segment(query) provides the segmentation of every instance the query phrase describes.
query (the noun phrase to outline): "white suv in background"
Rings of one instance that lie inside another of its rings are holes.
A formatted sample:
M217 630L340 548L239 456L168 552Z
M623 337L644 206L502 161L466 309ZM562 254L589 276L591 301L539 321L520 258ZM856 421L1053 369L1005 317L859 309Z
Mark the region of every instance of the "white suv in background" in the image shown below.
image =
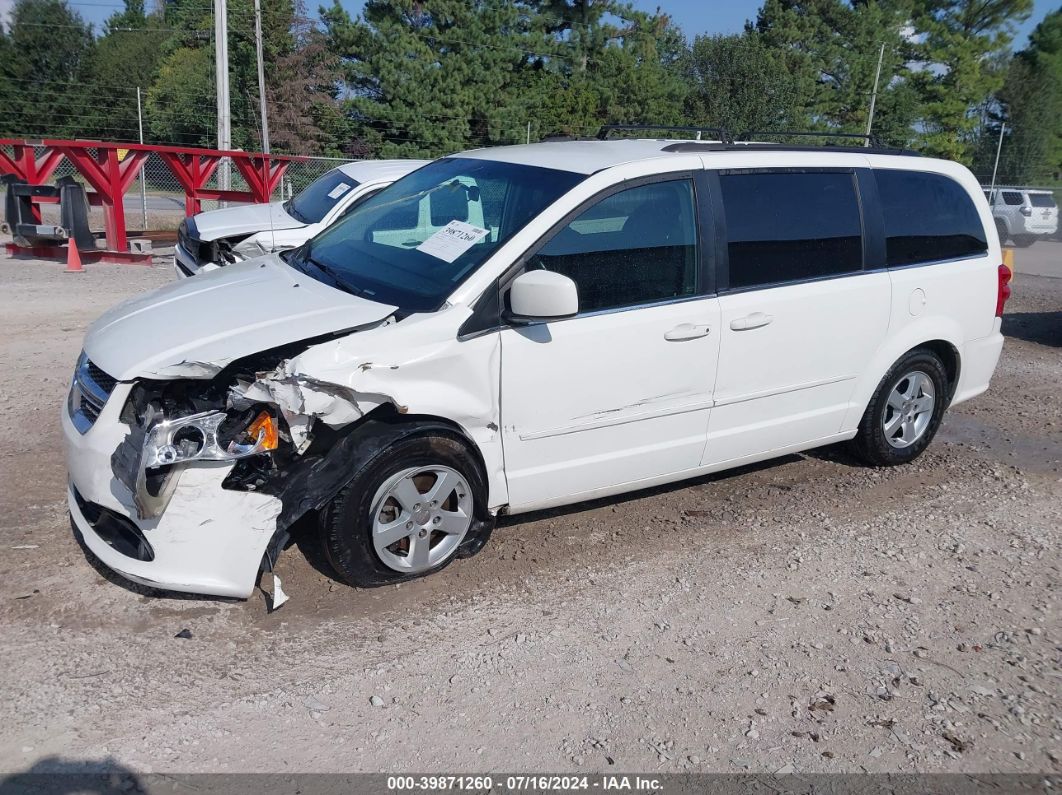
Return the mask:
M1004 243L1009 238L1017 247L1028 247L1038 240L1048 239L1056 234L1058 227L1058 209L1052 192L1044 190L1033 190L1017 188L998 188L993 191L984 191L986 199L988 199L1000 241Z
M956 163L879 150L660 140L561 141L477 150L434 161L379 192L302 247L227 267L208 279L187 279L112 308L89 329L62 420L69 465L69 509L85 544L107 565L135 581L177 590L247 598L260 570L270 571L294 521L317 511L323 547L340 580L373 587L428 574L483 547L498 513L515 514L628 492L844 441L870 466L909 463L929 446L947 408L987 390L1003 345L1000 326L1009 280L989 210L970 171Z
M429 161L417 160L354 161L330 170L286 202L238 205L200 213L180 223L173 265L179 277L187 277L268 253L288 249L300 245L334 222L359 202Z

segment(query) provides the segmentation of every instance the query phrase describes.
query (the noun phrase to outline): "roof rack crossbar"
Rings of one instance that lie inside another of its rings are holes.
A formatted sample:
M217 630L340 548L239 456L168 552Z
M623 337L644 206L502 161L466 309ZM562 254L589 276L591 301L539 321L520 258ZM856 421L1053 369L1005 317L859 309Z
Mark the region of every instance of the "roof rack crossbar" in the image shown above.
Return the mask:
M781 137L788 136L830 138L859 139L867 142L868 146L876 148L884 148L880 140L873 134L868 134L837 132L803 131L786 130L751 130L743 132L737 140L744 142L751 141L753 136L777 136Z
M896 155L920 157L922 153L898 148L882 147L831 147L751 142L724 143L701 141L680 141L668 145L662 148L662 152L673 153L724 152L774 151L789 152L799 151L806 152L821 152L825 151L883 155Z
M610 124L601 126L597 136L598 140L606 140L612 132L623 131L644 131L677 132L693 133L697 136L696 140L701 140L704 134L715 136L724 143L732 142L733 138L725 128L719 127L680 126L638 124Z

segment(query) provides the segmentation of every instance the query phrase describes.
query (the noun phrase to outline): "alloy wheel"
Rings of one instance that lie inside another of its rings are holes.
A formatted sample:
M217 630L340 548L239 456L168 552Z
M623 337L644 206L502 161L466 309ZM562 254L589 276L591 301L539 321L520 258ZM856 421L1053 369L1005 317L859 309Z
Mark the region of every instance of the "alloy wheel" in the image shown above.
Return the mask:
M407 574L421 573L440 565L454 553L471 526L474 508L471 491L464 477L454 469L444 466L411 467L396 473L381 485L372 502L372 539L374 548L381 561L391 569Z

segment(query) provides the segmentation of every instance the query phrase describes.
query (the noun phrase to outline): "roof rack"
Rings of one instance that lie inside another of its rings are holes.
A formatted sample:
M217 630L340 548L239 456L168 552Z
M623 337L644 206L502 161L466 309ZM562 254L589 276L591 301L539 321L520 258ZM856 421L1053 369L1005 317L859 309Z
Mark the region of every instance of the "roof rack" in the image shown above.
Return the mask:
M751 130L743 133L737 140L741 142L751 142L753 136L806 137L853 139L863 140L868 147L883 148L880 140L874 134L866 134L835 132L802 131L784 130Z
M733 143L686 141L679 141L663 147L660 151L670 153L738 152L761 151L806 152L818 152L829 151L835 153L846 152L856 154L864 154L921 157L921 153L915 151L892 147L831 147L751 142Z
M670 132L683 132L697 135L695 140L700 141L705 134L713 136L724 143L730 143L734 140L725 128L717 127L679 126L635 124L611 124L602 126L597 135L598 140L607 140L611 133L619 131L647 131Z

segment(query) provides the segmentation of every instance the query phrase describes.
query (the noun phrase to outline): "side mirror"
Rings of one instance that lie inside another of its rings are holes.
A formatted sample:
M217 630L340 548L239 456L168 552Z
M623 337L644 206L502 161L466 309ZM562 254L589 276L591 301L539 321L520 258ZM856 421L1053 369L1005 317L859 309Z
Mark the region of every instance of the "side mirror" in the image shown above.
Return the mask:
M573 280L561 274L543 270L532 270L524 273L514 280L509 290L509 302L510 308L506 313L506 320L519 323L556 320L574 316L578 313L579 303L577 286Z

